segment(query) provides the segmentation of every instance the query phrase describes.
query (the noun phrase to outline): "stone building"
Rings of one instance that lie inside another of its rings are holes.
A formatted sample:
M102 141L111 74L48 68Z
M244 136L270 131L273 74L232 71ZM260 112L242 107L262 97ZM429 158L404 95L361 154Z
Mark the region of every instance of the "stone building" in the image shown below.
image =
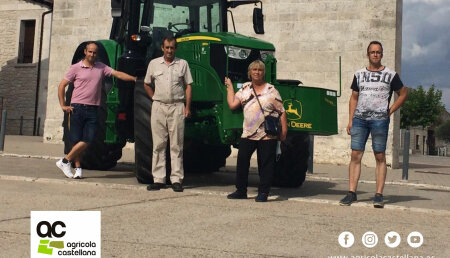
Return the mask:
M409 151L410 154L416 154L427 155L429 154L428 137L429 132L429 128L415 127L409 129L410 132ZM401 137L401 142L400 146L402 153L404 148L405 129L401 129L400 131Z
M48 79L47 109L44 132L44 141L51 142L59 142L62 140L63 130L62 126L63 114L60 107L57 96L57 88L60 82L71 65L73 54L80 43L87 40L108 39L112 22L111 13L111 0L98 0L94 1L88 0L79 0L75 1L67 0L56 0L54 3L51 41L50 64L50 71Z
M437 136L436 133L437 128L445 122L450 120L450 113L445 110L440 116L437 122L428 127L423 127L419 126L410 128L409 131L410 135L409 148L409 154L429 155L450 156L450 143L445 141ZM400 152L403 153L404 148L405 128L400 130L401 137Z
M0 109L7 109L6 134L22 134L27 135L42 134L46 110L48 75L48 62L52 11L53 0L9 0L0 2L0 81Z
M348 103L351 92L350 87L354 72L367 64L366 49L368 43L373 40L382 41L384 48L384 64L401 73L402 0L382 0L378 1L364 0L357 1L351 0L319 0L315 1L305 0L262 0L266 35L254 35L252 23L252 5L242 6L232 10L238 33L260 38L275 44L278 63L278 78L289 79L299 79L306 85L337 90L342 95L338 100L338 135L326 137L315 137L315 152L314 158L316 162L340 164L348 164L350 157L350 138L345 131L348 121ZM86 40L100 39L108 37L111 24L109 0L100 0L96 1L86 0L73 1L67 0L55 0L51 42L50 67L44 139L49 142L59 142L62 138L62 115L57 98L57 85L69 67L72 55L79 43ZM400 144L399 123L399 112L392 117L387 150L387 162L393 167L398 167L398 148ZM370 167L375 164L369 140L366 148L367 152L362 163ZM339 55L342 59L342 90L339 90ZM229 30L233 28L230 23Z
M434 154L441 156L445 156L450 157L450 142L448 142L436 136L434 139ZM440 119L441 124L446 123L444 122L450 121L450 113L445 110L441 116ZM432 126L431 129L435 131L436 130L438 126Z

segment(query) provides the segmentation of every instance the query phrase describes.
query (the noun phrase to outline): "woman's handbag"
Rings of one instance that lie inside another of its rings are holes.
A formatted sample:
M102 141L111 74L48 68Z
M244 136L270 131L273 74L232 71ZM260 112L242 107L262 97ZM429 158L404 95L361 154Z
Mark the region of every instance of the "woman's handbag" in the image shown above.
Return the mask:
M265 131L268 135L277 136L280 134L281 130L280 121L279 117L270 116L269 114L269 116L265 116L264 127Z
M277 136L280 134L281 130L280 118L268 115L269 116L265 116L264 127L266 134L273 136ZM258 97L254 87L253 88L255 95L260 107L263 114L264 116L264 111Z

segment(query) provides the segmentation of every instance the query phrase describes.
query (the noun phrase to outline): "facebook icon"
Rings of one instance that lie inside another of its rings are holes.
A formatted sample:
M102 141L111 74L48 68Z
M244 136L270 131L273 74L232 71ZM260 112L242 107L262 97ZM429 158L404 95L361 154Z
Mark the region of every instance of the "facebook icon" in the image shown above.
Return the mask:
M350 232L343 232L339 235L338 240L339 243L342 247L347 248L351 247L354 243L354 235Z

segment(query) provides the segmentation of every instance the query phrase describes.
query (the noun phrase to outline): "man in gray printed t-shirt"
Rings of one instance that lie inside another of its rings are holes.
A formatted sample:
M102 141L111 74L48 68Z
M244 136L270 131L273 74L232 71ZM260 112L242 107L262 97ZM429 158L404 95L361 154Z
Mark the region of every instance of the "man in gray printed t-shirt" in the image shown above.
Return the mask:
M351 137L351 160L349 166L349 191L345 197L340 201L341 205L348 206L353 202L357 201L356 190L361 171L361 162L369 134L371 134L372 140L372 147L376 162L376 193L373 200L374 207L379 208L384 208L383 193L387 170L385 153L390 121L390 115L403 105L407 97L407 87L404 86L399 76L396 72L381 64L381 60L383 56L383 48L381 43L377 41L371 41L367 49L367 55L369 62L369 66L355 72L354 78L351 86L352 92L349 103L349 122L347 128L347 132ZM389 109L389 103L394 90L399 96Z

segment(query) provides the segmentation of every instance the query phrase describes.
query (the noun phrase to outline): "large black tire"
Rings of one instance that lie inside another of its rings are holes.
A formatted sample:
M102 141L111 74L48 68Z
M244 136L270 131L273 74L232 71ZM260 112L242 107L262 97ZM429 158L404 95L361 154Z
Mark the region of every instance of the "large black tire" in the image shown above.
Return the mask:
M142 81L137 81L134 91L134 132L135 144L134 148L135 152L135 174L138 182L144 184L149 184L153 183L152 168L152 156L153 144L151 130L151 113L152 103L145 90ZM166 183L170 185L170 173L171 169L170 164L170 157L166 149Z
M306 175L309 152L309 135L305 134L295 133L288 133L287 138L284 142L281 143L281 149L282 153L277 162L276 163L276 169L273 182L273 186L286 187L300 187L305 180Z
M125 144L125 140L114 144L105 143L107 110L106 99L107 93L112 86L112 78L105 78L103 82L101 98L101 103L98 109L97 120L97 130L95 138L83 154L81 160L81 164L82 168L93 170L107 170L115 166L122 155L122 149ZM68 115L65 113L63 124L64 130L64 134L63 138L64 142L64 150L65 154L69 153L72 147L72 143L70 142L69 135ZM72 61L72 63L76 63L84 57L83 50L86 43L82 43L77 49ZM98 61L102 62L108 65L109 63L107 57L106 50L99 44L98 57ZM71 83L66 93L66 105L70 105L70 102L73 90L73 84Z
M205 144L200 141L196 140L185 140L183 158L184 162L184 168L186 172L191 173L207 173L214 172L219 170L219 168L224 167L226 162L226 158L231 154L231 150L230 146L226 145L211 145Z
M150 120L152 102L146 93L142 82L136 84L134 91L134 116L135 156L135 171L136 177L139 183L148 184L153 183L153 179L151 171L152 167L152 140Z

